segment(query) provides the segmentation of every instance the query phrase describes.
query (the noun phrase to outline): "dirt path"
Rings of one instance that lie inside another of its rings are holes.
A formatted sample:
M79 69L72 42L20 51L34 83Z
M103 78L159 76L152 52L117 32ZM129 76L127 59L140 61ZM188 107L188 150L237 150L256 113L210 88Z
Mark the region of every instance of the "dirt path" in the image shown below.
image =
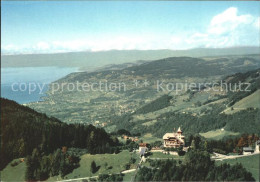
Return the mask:
M65 182L74 181L86 179L94 178L98 178L98 176L93 176L91 177L87 177L77 178L73 179L63 180L57 181L60 182Z
M217 161L220 160L220 161L228 159L234 159L243 157L255 155L259 155L260 153L256 153L245 155L239 155L229 156L221 154L215 153L213 153L217 156L212 156L211 158Z

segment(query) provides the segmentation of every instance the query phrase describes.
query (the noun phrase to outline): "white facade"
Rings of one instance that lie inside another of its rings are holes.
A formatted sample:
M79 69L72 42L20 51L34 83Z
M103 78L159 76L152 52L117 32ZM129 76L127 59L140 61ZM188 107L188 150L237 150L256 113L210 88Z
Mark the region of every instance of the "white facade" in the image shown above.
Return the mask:
M253 153L251 152L247 152L243 151L243 155L248 155Z
M255 149L254 153L259 153L259 151L260 141L257 141L255 145Z

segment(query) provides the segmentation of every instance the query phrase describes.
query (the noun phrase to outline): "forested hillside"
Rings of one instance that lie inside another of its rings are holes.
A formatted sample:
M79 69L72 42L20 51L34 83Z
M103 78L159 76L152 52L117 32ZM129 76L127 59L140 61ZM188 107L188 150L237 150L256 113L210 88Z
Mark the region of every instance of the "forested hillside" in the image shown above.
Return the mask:
M156 118L157 123L149 126L145 126L142 124L150 121L146 120L135 122L130 122L133 120L133 116L129 115L120 117L114 120L116 124L119 129L124 128L128 128L131 132L136 133L143 133L141 134L149 133L153 133L153 136L160 138L167 132L172 132L173 129L180 126L185 131L185 135L200 133L223 128L228 131L243 133L255 133L260 134L260 126L258 126L260 109L252 110L245 110L232 114L233 115L220 114L220 110L215 109L204 115L199 117L188 114L171 112L167 113L161 115Z
M164 108L169 106L170 105L170 101L172 98L173 97L166 95L164 95L162 96L148 104L143 106L144 107L139 108L136 112L136 114L145 114L147 113L156 111Z
M260 69L255 70L244 73L238 73L229 76L225 79L227 84L231 84L233 88L231 89L234 90L238 89L239 82L240 83L248 83L251 85L246 84L242 85L242 90L247 89L248 91L239 92L229 91L227 97L228 95L229 102L230 100L229 106L231 106L233 105L240 100L260 89ZM255 98L258 99L260 103L260 101L259 98Z
M242 99L252 94L253 99L260 104L260 97L254 94L258 90L260 89L260 70L256 69L245 73L239 73L225 77L223 80L223 85L225 84L230 85L229 90L221 95L217 95L221 92L215 92L213 97L209 98L208 93L202 89L202 91L190 91L180 95L164 95L154 100L140 108L136 109L135 113L128 114L111 118L114 122L118 129L127 128L134 133L143 133L141 134L151 133L156 137L161 138L165 132L171 132L175 128L181 126L186 135L201 133L209 131L213 131L220 129L237 133L254 133L259 135L260 129L259 121L260 119L260 107L251 107L249 102L245 108L239 108L237 112L226 113L226 110L234 110L233 105ZM241 91L238 90L241 83L248 83L241 86ZM244 89L247 87L248 91Z
M1 169L14 158L29 156L36 147L42 152L48 154L63 146L70 147L85 148L90 153L101 153L110 152L117 144L118 140L115 138L112 139L103 129L95 127L91 125L69 124L64 123L54 118L48 117L44 114L39 113L27 107L22 106L13 101L1 98L1 154L0 152Z

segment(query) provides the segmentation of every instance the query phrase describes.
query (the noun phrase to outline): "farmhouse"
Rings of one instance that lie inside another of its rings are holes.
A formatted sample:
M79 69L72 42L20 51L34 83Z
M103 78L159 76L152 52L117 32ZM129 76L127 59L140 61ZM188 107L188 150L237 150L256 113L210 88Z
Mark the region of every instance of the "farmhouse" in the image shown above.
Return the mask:
M146 143L139 143L139 152L140 156L142 156L147 152L148 148L147 146L149 145Z
M182 131L181 131L180 127L179 127L177 132L170 133L166 133L163 137L164 143L164 147L169 148L177 148L181 146L184 146L185 143L184 140L185 137L182 135Z

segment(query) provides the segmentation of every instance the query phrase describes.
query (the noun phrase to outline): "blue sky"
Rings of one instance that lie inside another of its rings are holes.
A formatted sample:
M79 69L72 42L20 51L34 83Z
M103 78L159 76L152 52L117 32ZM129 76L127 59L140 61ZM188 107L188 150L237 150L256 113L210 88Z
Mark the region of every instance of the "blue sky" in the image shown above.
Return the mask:
M256 1L252 2L218 1L210 2L200 1L127 1L123 2L115 1L62 1L58 2L44 1L2 1L2 12L1 17L2 27L1 31L2 39L1 45L3 54L18 53L29 53L79 51L99 51L115 49L122 50L139 49L143 50L152 49L186 49L198 47L221 47L244 46L259 46L259 30L260 2Z

